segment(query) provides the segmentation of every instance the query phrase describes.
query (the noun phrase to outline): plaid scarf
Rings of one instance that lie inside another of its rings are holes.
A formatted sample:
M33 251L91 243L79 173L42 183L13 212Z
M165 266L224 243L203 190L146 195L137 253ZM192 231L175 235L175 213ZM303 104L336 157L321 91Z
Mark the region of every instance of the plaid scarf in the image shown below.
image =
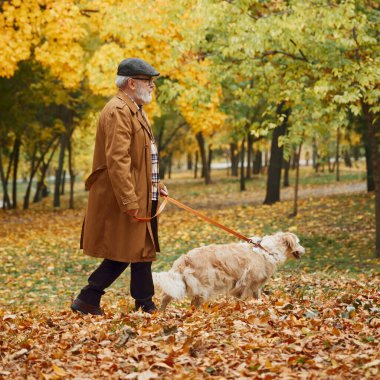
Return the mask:
M151 150L152 172L152 200L156 200L156 202L159 198L158 184L159 182L159 172L158 151L152 134L150 130L149 133L151 141ZM125 92L123 91L138 108L147 124L149 125L142 111L142 106L137 105L135 101Z
M151 148L152 168L152 200L158 200L159 196L158 192L159 172L158 151L154 140L152 137L151 142Z

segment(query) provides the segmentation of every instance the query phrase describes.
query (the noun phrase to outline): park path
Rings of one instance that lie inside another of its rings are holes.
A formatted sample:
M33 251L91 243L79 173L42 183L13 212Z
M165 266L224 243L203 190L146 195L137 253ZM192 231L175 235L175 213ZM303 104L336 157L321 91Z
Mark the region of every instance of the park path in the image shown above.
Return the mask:
M206 208L215 209L224 208L230 206L247 205L262 204L265 198L265 190L259 190L255 191L250 191L227 194L217 194L219 193L210 194L202 200L189 201L189 206L197 208ZM367 191L367 185L365 180L361 182L350 182L300 187L298 195L299 199L317 198L334 195L347 194L363 193ZM282 188L280 196L281 201L290 201L294 199L294 187L289 187L287 188Z

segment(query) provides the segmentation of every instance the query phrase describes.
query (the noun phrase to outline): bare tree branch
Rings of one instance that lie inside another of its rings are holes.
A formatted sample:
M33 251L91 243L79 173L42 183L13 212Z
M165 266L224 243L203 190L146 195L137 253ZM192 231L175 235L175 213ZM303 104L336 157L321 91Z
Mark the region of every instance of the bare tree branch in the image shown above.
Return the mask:
M356 60L359 62L360 60L359 50L360 46L357 39L357 34L356 27L355 27L352 29L353 37L357 47L355 51Z
M90 17L92 16L89 14L94 13L98 13L99 11L100 10L90 9L82 9L81 11L80 9L80 12L83 16Z
M264 58L266 56L280 54L290 57L296 60L300 60L305 62L309 62L308 60L303 53L299 50L302 56L300 57L290 53L280 50L270 50L263 53Z
M165 150L166 148L170 143L179 130L183 127L186 126L186 123L182 123L184 124L179 124L166 139L166 140L162 145L160 148L161 150Z

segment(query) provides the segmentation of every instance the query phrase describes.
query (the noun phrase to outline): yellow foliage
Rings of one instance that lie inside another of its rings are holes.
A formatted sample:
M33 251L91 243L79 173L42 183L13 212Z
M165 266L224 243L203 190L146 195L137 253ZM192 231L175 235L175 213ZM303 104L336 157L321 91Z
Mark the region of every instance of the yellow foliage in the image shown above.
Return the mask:
M190 64L184 65L182 71L176 73L174 77L183 86L183 92L179 97L177 103L184 117L195 133L202 132L208 136L222 127L228 116L219 110L219 106L222 98L222 90L220 85L213 82L211 75L211 62L205 59L199 62L195 61Z
M177 51L179 42L183 39L182 35L183 23L174 22L174 15L188 17L189 9L183 8L183 4L176 4L165 1L126 1L122 0L114 1L110 0L96 6L98 11L94 17L100 39L104 44L94 55L88 66L88 71L104 72L103 61L112 62L116 60L118 64L121 59L129 57L139 57L149 62L154 66L164 75L169 75L171 70L177 68L183 55ZM102 85L97 86L92 79L93 90L105 91ZM115 74L115 64L111 73Z
M20 60L24 60L29 58L30 54L31 45L36 42L36 38L35 34L38 23L40 12L37 0L31 0L23 2L15 0L10 2L4 2L2 5L2 12L0 12L0 31L1 35L0 42L0 49L2 57L0 64L0 77L12 77Z
M210 136L215 130L221 129L227 116L219 111L219 97L214 93L210 102L206 103L200 102L195 106L193 105L198 101L199 96L196 88L185 89L177 102L182 114L195 133L202 132Z
M116 77L116 67L125 56L125 52L117 43L110 43L102 46L95 52L87 67L87 71L88 75L90 88L94 93L105 96L111 96L115 91L115 86L114 81Z
M47 9L42 13L41 28L40 33L43 37L44 42L35 49L35 58L45 66L50 68L52 74L62 81L65 87L72 88L78 85L83 78L84 72L85 56L84 51L79 42L86 36L87 32L81 24L82 17L79 7L64 0L59 0L47 5Z

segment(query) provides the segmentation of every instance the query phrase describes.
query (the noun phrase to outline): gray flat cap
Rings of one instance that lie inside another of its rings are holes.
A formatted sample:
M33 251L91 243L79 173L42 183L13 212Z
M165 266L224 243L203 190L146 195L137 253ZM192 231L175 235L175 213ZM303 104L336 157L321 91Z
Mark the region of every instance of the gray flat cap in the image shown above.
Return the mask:
M122 61L118 66L117 75L130 77L131 76L141 75L154 76L159 76L160 74L149 64L143 60L138 58L129 58Z

